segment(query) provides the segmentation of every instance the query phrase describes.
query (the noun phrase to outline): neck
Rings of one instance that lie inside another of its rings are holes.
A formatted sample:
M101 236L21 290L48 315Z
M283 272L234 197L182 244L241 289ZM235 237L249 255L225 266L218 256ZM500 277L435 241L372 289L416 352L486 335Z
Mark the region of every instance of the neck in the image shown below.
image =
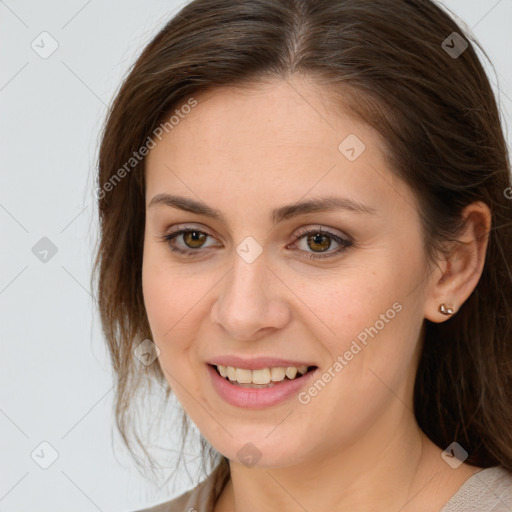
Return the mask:
M441 509L466 480L482 468L462 463L455 471L441 457L442 450L427 438L414 421L409 430L380 431L371 444L365 439L337 453L325 453L293 466L274 468L250 468L230 460L231 476L215 507L215 512L273 512L277 510L284 512L327 510L335 512L397 512L428 512Z
M215 511L246 512L321 510L363 512L377 509L383 512L401 510L420 510L418 498L424 488L446 473L440 462L445 465L441 458L433 458L442 452L426 438L412 417L406 423L403 417L396 422L388 424L388 429L381 421L378 428L370 428L357 442L335 453L332 451L315 455L294 466L274 468L247 467L235 461L230 461L231 477ZM399 430L396 425L408 426Z

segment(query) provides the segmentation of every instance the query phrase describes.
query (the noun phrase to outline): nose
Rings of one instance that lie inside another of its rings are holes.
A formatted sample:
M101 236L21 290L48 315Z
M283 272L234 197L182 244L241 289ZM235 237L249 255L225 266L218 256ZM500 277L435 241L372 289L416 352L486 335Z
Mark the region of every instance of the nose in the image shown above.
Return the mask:
M270 334L277 329L281 329L287 325L291 316L287 298L288 289L268 265L263 253L253 263L248 263L235 254L233 269L222 280L222 286L218 298L211 309L211 321L223 328L231 339L244 340L254 340Z

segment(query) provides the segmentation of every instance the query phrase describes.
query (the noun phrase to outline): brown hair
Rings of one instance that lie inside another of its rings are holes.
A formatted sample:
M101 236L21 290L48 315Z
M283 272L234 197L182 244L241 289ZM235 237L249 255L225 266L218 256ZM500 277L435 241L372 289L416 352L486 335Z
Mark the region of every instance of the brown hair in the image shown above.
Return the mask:
M135 363L131 350L151 334L143 302L141 275L145 214L144 158L114 184L113 177L175 108L200 92L223 86L249 86L265 79L285 79L297 73L336 93L341 103L380 132L384 139L391 168L410 186L418 200L427 260L433 264L436 255L445 254L445 242L454 240L461 227L461 211L469 204L481 200L491 208L492 221L483 273L473 293L454 316L441 324L425 320L423 347L415 384L414 403L416 418L423 432L443 450L455 439L470 455L465 462L482 467L500 465L512 471L512 276L508 263L512 256L512 201L504 194L510 185L510 162L496 99L474 47L483 48L442 9L430 0L194 0L173 17L142 52L125 79L110 109L101 140L97 181L101 237L93 271L98 274L98 297L101 320L116 374L116 423L130 451L134 395L150 380L160 383L168 399L171 391L158 364L146 366ZM459 57L450 54L443 43L454 31L465 38L469 46ZM201 438L204 450L213 458L217 453ZM136 435L137 443L149 457L143 441Z

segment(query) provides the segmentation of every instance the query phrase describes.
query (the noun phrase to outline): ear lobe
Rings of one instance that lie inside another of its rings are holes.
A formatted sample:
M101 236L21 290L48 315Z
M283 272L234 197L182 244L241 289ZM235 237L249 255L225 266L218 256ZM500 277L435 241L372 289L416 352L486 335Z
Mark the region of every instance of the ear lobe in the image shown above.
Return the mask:
M491 224L491 212L488 206L482 202L476 202L466 207L462 213L465 223L461 232L455 240L451 242L449 254L445 260L438 262L442 273L439 279L439 272L434 272L429 296L426 303L425 318L436 323L442 322L456 314L462 305L469 297L477 285L483 271ZM453 314L446 314L450 307L454 310ZM443 304L445 313L441 311Z

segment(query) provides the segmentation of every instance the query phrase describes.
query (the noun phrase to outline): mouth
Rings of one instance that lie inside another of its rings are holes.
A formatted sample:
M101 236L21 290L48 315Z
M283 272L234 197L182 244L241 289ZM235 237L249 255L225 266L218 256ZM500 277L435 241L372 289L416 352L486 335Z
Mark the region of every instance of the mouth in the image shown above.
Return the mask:
M278 386L290 381L298 381L317 369L315 365L308 366L304 365L300 366L279 366L256 369L239 368L231 366L209 364L210 367L223 379L233 385L244 388L253 388L260 389Z

